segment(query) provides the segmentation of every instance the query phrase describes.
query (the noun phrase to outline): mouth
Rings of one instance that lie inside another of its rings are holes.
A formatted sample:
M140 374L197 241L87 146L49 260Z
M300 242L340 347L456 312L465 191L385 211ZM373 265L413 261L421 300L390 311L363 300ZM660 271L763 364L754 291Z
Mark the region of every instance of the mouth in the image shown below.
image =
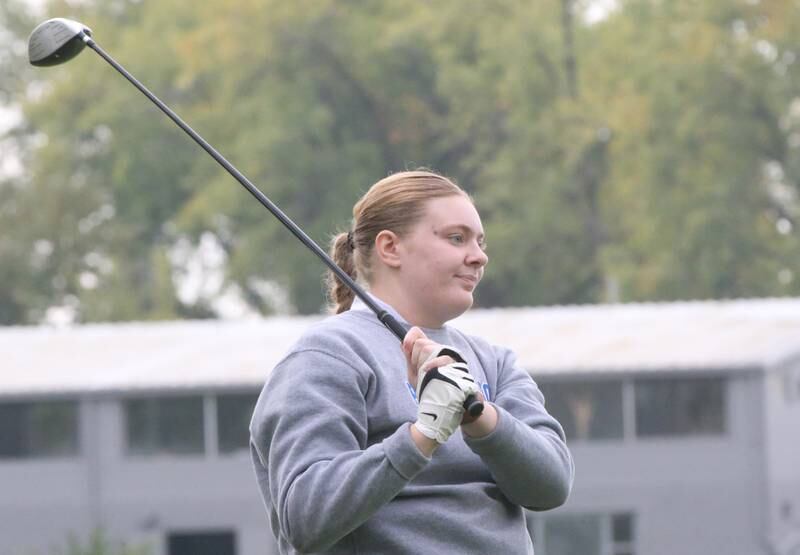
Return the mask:
M455 277L468 285L472 288L476 286L479 280L477 276L471 275L456 275Z

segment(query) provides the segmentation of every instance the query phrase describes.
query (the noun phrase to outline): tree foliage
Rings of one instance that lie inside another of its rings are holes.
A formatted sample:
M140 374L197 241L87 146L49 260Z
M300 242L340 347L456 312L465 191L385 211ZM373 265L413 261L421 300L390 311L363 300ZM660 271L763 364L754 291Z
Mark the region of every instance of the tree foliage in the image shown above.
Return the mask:
M491 261L477 300L483 306L781 295L800 293L797 184L800 177L800 97L798 83L800 9L794 0L623 1L598 22L584 17L592 2L503 0L426 2L329 0L184 2L119 0L112 2L51 3L47 12L80 19L94 29L98 42L200 132L320 244L349 223L353 201L373 182L392 171L426 165L453 177L475 197L487 230ZM69 306L81 321L214 316L214 298L229 287L257 311L282 309L273 291L285 291L294 310L313 313L323 306L322 265L188 138L90 51L63 67L32 72L15 59L0 59L18 79L3 83L7 102L23 101L25 120L4 139L13 142L26 170L0 183L0 323L40 322L54 306ZM204 296L186 297L187 247L212 241L225 281ZM4 7L0 22L19 44L31 19Z

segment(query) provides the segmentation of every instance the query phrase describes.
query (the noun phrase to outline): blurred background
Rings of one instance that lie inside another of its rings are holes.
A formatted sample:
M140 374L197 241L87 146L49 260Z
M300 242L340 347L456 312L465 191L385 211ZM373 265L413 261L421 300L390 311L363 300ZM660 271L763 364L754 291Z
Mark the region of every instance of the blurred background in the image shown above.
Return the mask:
M85 1L39 5L7 0L2 5L2 143L0 323L37 324L56 318L76 322L213 317L249 311L315 313L323 307L319 265L209 157L98 57L82 55L66 66L40 70L26 65L26 38L40 19L66 15L93 27L97 41L213 144L320 244L349 223L353 202L370 184L390 172L425 165L452 176L476 198L490 241L492 264L478 293L478 306L496 306L795 295L800 294L797 183L800 170L800 62L796 62L800 17L797 2L744 0L588 2L563 1L403 2L273 2Z
M788 382L797 366L782 364L799 352L800 240L800 3L796 0L550 0L529 1L211 0L203 3L172 0L2 0L0 12L0 318L7 378L20 337L46 352L49 344L37 330L69 329L120 322L211 320L211 327L269 317L298 321L324 313L323 266L208 156L104 62L88 51L65 66L42 69L27 64L27 36L41 20L65 16L90 26L98 43L198 131L321 245L349 225L353 202L374 182L390 172L424 166L452 177L475 198L486 230L491 261L476 298L476 308L548 307L725 299L785 298L783 303L735 305L785 326L778 383ZM537 554L714 553L636 540L636 513L625 509L602 516L580 513L578 523L532 521L532 531L589 539L537 546ZM92 422L91 409L36 408L47 395L68 396L56 373L51 390L0 384L0 433L23 445L42 422ZM124 402L128 434L155 448L165 409L144 398ZM635 378L593 393L596 406L619 406L619 432L600 427L600 438L637 437L622 425L626 398L635 405ZM739 553L800 553L792 507L777 540L760 539ZM697 399L732 415L738 389L704 381ZM0 478L38 461L31 446L0 451ZM763 347L739 359L768 373L774 346L755 332L737 338ZM590 434L556 380L550 387L554 410L574 420L573 437ZM71 550L123 541L112 532L92 541L86 531L102 519L93 517L78 527ZM225 404L209 393L197 407L174 410L208 420ZM639 395L669 405L692 395L670 385ZM738 428L700 411L700 431L718 434ZM206 553L199 547L173 546L158 535L154 554ZM800 500L800 469L788 465L778 473ZM768 378L752 386L764 413L770 410ZM707 369L739 364L717 354L695 363ZM83 399L98 385L89 378L65 390ZM798 419L781 429L800 444ZM799 418L793 396L780 394L775 403L794 402L788 416ZM228 554L222 531L210 552ZM42 365L87 354L67 350ZM248 411L231 407L233 422L246 421ZM147 541L156 523L139 526ZM720 321L702 314L710 329ZM687 344L669 343L673 354ZM126 392L123 379L113 391Z

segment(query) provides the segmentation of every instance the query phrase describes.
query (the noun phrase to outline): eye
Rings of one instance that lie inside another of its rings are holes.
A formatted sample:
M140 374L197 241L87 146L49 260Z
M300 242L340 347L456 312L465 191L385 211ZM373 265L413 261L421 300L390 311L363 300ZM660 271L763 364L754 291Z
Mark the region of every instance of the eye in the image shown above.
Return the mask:
M452 234L448 236L448 238L453 244L455 244L459 245L464 243L464 236L461 234Z
M485 252L487 251L488 247L488 246L485 240L483 239L482 239L478 241L478 245L481 250Z

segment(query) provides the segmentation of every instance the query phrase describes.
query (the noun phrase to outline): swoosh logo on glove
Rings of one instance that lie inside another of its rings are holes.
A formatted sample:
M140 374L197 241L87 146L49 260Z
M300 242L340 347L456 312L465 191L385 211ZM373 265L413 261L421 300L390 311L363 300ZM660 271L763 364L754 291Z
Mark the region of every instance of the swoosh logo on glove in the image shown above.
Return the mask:
M433 413L425 412L420 413L426 415L427 415L432 417L434 421L437 420L438 417L439 416Z

